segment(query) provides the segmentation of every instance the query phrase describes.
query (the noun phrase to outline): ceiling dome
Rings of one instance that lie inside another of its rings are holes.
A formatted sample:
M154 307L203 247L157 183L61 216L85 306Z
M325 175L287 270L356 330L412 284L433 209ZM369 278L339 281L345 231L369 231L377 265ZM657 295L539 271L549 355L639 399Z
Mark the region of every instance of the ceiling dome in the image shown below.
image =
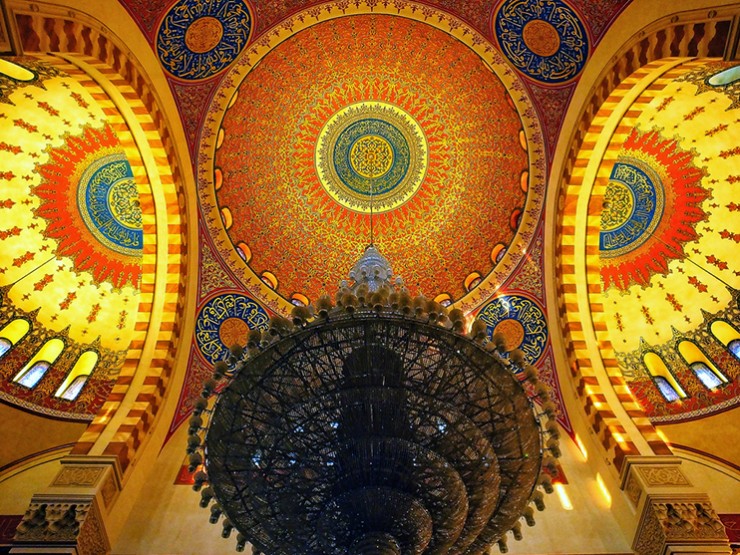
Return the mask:
M541 191L530 190L531 174L541 167L542 151L529 146L541 140L525 98L513 76L497 55L463 42L461 35L474 45L475 32L451 34L430 24L409 18L373 13L307 23L266 50L264 40L246 52L216 94L210 113L211 128L204 132L203 152L215 155L201 169L201 198L211 232L220 248L232 270L265 303L275 299L274 289L283 300L298 296L314 299L340 281L342 271L371 239L406 276L410 290L432 296L444 293L456 301L487 280L501 282L513 268L510 262L526 248L542 199ZM498 264L504 275L492 275Z

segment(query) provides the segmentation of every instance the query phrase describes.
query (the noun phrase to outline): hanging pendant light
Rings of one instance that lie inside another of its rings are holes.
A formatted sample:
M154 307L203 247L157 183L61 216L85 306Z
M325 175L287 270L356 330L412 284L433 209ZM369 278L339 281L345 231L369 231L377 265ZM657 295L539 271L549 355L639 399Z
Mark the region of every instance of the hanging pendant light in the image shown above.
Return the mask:
M506 532L521 540L520 518L534 525L532 505L541 510L543 506L539 483L548 493L552 488L543 467L554 467L558 432L548 388L538 381L536 369L524 365L522 352L504 353L500 338L489 342L484 322L476 321L466 334L464 313L421 297L413 298L372 243L339 288L334 301L325 295L310 307L295 307L292 321L276 316L266 332L250 331L245 347L235 346L229 360L217 364L191 419L188 453L202 507L210 507L211 523L222 518L224 538L236 528L238 552L251 542L254 552L269 555L321 554L332 555L485 554L494 543L506 552ZM525 388L516 375L523 373L530 383ZM217 391L214 405L207 400ZM531 401L538 396L539 408Z

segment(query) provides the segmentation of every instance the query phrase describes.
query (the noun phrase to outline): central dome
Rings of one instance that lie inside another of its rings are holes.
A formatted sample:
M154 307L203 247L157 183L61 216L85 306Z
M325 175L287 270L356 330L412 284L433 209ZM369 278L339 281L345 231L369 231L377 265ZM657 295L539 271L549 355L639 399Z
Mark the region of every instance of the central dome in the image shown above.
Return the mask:
M424 21L388 14L370 13L301 24L286 35L263 40L245 52L215 96L209 119L213 126L204 133L204 150L214 149L213 165L201 170L203 204L210 213L207 222L218 243L234 245L232 256L225 256L232 270L263 301L315 298L342 279L342 269L352 264L352 253L361 251L370 238L372 204L374 241L392 263L403 269L410 291L433 297L445 293L452 301L463 297L500 265L507 273L495 277L501 283L526 247L542 201L541 191L531 192L529 185L541 166L542 149L529 149L532 138L541 139L526 97L518 90L515 99L509 93L517 78L491 53L475 42L476 35L446 31Z

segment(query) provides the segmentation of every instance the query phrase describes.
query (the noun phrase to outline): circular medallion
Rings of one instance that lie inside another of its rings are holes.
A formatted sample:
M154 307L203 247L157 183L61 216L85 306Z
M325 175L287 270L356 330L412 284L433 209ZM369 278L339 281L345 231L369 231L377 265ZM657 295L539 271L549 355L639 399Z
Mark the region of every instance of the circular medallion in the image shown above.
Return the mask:
M522 37L525 44L533 53L539 56L546 57L552 56L558 52L560 45L560 37L554 26L550 23L543 20L536 19L528 22L524 25L522 32Z
M505 318L496 324L492 331L492 335L501 334L505 340L505 350L510 351L519 347L524 339L525 335L523 326L518 320L511 318Z
M549 84L559 84L570 80L580 73L586 61L589 51L588 36L584 25L574 10L562 0L505 0L497 11L494 22L494 31L502 51L517 69L532 79Z
M185 34L185 44L191 51L197 54L201 54L214 49L220 42L223 36L223 26L219 20L213 17L207 16L198 19L189 26Z
M650 237L661 220L664 204L663 186L657 173L648 166L635 159L622 158L614 165L605 194L604 205L601 220L600 245L601 257L619 256L637 248Z
M692 154L681 148L676 140L662 138L656 130L644 134L634 129L628 137L612 169L604 197L599 236L599 252L602 277L605 289L611 286L626 290L632 282L646 286L654 273L666 274L669 260L683 257L684 244L698 236L694 226L706 217L702 204L708 194L700 188L704 171L695 165Z
M601 215L601 231L612 231L624 225L629 219L632 213L634 206L634 199L629 187L621 183L614 181L610 181L605 192L603 204L604 209Z
M199 311L196 321L195 340L201 353L211 364L221 360L228 356L230 347L235 344L244 345L246 341L246 335L249 330L257 329L262 330L267 329L269 318L267 312L257 302L246 296L236 293L230 293L217 296L209 300Z
M393 150L389 142L381 136L373 135L365 135L356 140L351 149L349 159L350 165L354 171L364 178L371 179L383 176L391 167L394 160Z
M225 345L243 344L247 333L250 329L248 324L245 321L238 317L231 317L224 320L221 324L218 331L220 341Z
M108 205L114 218L124 226L131 229L141 229L142 225L142 216L137 187L135 181L131 178L125 178L117 181L110 188L108 199Z
M179 0L165 15L158 31L156 43L157 53L164 68L175 77L187 80L201 80L217 74L233 62L249 40L252 24L252 17L244 0L211 0L207 2L192 2L188 0Z
M141 260L144 238L142 226L142 213L137 187L132 170L113 128L107 125L102 127L85 126L80 134L67 136L61 145L48 151L48 161L37 166L36 171L42 180L32 191L41 201L35 213L49 221L42 234L57 243L56 256L70 258L77 272L88 272L96 283L108 281L118 289L129 283L137 288L141 271Z
M78 207L83 220L91 233L104 245L114 251L131 256L140 256L143 239L141 210L138 201L138 193L130 165L122 152L101 157L88 166L82 174L79 185L77 197Z
M548 333L546 319L543 311L538 304L530 298L520 295L505 295L494 299L484 306L478 315L481 320L487 324L489 336L500 332L504 337L506 350L520 349L524 352L526 363L535 364L542 356L547 345Z
M364 102L351 105L339 111L330 118L319 134L315 152L315 165L320 182L331 198L348 209L369 214L372 201L373 212L380 213L399 207L412 197L420 187L426 171L428 156L426 138L418 123L405 111L388 103L378 102Z

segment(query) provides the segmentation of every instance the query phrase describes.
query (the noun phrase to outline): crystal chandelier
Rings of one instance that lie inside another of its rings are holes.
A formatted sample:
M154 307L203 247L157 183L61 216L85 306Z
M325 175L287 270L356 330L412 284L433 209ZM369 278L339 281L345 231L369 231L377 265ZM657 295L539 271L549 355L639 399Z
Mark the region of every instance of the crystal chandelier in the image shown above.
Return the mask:
M548 388L538 381L535 367L525 365L522 351L504 352L502 336L489 341L485 323L476 320L468 333L463 312L410 294L372 243L350 273L350 282L342 282L334 301L324 295L312 307L295 307L291 320L275 316L266 332L250 331L245 347L233 346L229 360L216 364L213 378L207 381L190 422L188 446L190 466L203 507L210 507L210 521L215 524L223 516L223 537L237 530L237 552L251 542L254 554L398 555L486 553L494 543L505 553L507 532L521 540L521 519L533 526L533 507L544 509L541 490L553 490L547 469L554 469L558 434ZM215 405L208 401L218 391Z

